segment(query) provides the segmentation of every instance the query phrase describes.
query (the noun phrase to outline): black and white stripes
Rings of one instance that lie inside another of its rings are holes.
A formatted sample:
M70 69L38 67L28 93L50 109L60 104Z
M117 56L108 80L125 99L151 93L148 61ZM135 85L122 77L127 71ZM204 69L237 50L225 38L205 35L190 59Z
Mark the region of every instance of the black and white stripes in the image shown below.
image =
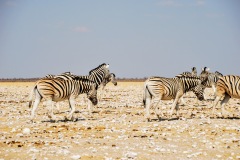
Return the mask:
M42 98L46 99L48 108L51 108L51 112L49 115L50 118L55 119L55 117L53 114L53 108L52 101L58 102L67 99L69 100L71 111L68 116L68 119L72 119L72 116L75 111L75 99L79 94L86 93L89 100L95 105L96 105L98 101L97 98L97 94L96 83L84 78L77 77L75 78L66 80L58 78L51 78L41 79L37 81L30 95L30 98L29 107L31 107L33 99L33 94L35 94L35 100L31 113L31 119L35 118L34 117L34 113L38 106Z
M220 77L216 84L216 98L213 105L212 114L213 115L215 111L215 108L220 100L223 98L223 99L221 102L222 115L225 116L227 112L226 111L224 107L227 102L228 102L230 98L235 98L240 99L240 76L232 75L228 75L226 76Z
M146 117L149 121L150 119L150 115L149 111L151 104L152 99L156 99L157 105L156 103L155 108L156 108L160 100L168 100L175 99L171 109L170 116L171 116L174 109L175 108L177 112L177 116L178 114L178 102L179 98L181 98L183 94L189 91L194 91L199 100L204 100L203 93L204 86L201 83L203 82L197 77L181 76L179 77L173 78L155 77L151 77L146 80L144 84L143 101L146 111ZM157 111L156 113L159 118L159 114Z
M207 88L211 88L212 86L214 94L216 90L216 84L219 78L223 76L220 72L217 71L214 73L209 72L210 69L206 67L205 67L201 69L203 70L202 71L199 76L202 77L202 75L203 75L207 74L208 76L207 81L206 81L202 84Z

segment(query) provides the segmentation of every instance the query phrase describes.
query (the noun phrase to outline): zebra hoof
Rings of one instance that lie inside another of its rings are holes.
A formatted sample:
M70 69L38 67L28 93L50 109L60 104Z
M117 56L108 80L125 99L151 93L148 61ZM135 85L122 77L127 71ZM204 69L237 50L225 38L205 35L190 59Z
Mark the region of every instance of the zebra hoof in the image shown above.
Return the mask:
M211 114L210 117L212 119L216 118L217 117L213 114Z
M48 114L48 119L49 117L51 121L56 121L57 117L56 119L56 116L52 115L53 116L49 115Z
M147 118L147 122L151 122L151 119L149 118Z
M71 116L65 116L65 120L68 121L74 121L74 117L70 115Z

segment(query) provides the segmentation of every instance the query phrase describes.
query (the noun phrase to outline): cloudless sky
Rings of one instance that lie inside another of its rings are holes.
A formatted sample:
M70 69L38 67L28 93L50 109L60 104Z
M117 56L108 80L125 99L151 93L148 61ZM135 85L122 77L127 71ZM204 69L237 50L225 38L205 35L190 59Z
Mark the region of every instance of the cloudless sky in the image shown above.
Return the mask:
M154 76L172 77L184 71L190 71L193 66L197 67L198 74L204 66L209 67L212 72L218 71L224 74L231 74L240 75L240 0L117 0L9 0L0 0L0 78L25 78L42 77L48 74L59 74L63 72L70 71L78 75L86 75L92 69L103 63L110 63L110 72L114 72L118 78L138 78Z

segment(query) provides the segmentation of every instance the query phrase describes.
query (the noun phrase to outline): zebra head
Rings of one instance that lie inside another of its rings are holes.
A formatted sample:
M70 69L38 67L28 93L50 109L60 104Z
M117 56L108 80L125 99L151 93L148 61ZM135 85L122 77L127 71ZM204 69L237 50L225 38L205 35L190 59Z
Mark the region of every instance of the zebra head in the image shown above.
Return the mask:
M199 78L201 79L202 83L203 84L207 82L205 81L207 81L210 74L209 70L211 70L209 68L205 67L203 69L202 67L202 72L200 73Z
M112 76L110 76L110 80L116 87L117 85L117 81L115 80L115 76L116 77L114 73L109 74Z
M107 83L111 82L116 86L117 85L117 81L115 79L115 74L114 73L111 73L107 76L108 77L103 80L103 86L106 86Z
M201 84L198 85L191 89L200 101L204 100L204 93L203 95L205 87L205 86Z
M91 101L93 105L97 105L98 101L97 96L97 87L95 86L98 86L94 83L92 83L91 88L87 94L87 98Z

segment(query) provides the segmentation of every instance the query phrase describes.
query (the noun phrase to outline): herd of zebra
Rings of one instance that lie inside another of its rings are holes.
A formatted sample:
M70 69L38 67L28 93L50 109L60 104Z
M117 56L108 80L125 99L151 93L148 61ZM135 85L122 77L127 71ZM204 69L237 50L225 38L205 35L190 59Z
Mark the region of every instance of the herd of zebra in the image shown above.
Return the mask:
M155 76L154 77L150 77L146 80L144 84L143 103L146 110L146 117L149 122L150 120L150 115L149 111L152 106L155 110L155 113L160 120L160 113L162 117L164 115L159 111L158 104L161 100L168 100L175 99L169 113L170 118L175 108L178 116L180 116L178 112L179 108L178 102L180 98L182 99L183 94L189 91L193 91L199 100L204 100L204 89L213 87L213 92L216 97L213 104L212 115L213 116L216 107L219 101L223 98L221 102L222 115L224 116L228 114L224 107L231 97L240 99L240 76L236 76L232 75L223 76L220 72L217 71L214 73L209 72L210 69L206 67L202 68L202 71L198 77L196 67L192 67L192 72L184 72L172 78L159 77Z
M212 114L214 114L215 108L219 101L223 98L221 103L223 116L227 113L224 106L231 97L240 99L240 77L232 75L223 76L218 70L214 73L209 72L209 68L204 67L199 75L197 75L196 67L192 67L192 72L184 72L172 78L159 77L155 76L147 79L144 84L143 95L143 103L146 113L145 115L148 121L150 121L150 108L154 108L158 119L161 119L160 111L158 105L161 100L169 100L174 99L169 115L171 117L175 108L178 116L179 116L179 107L178 102L180 99L184 102L182 97L184 93L191 91L196 95L199 100L204 100L204 89L212 87L216 97L213 105ZM91 115L92 111L92 105L98 105L97 91L100 86L106 86L107 83L111 82L115 85L117 85L114 73L110 73L109 68L109 64L103 63L96 68L91 70L87 76L81 76L75 75L70 72L66 72L59 75L47 75L36 82L30 95L29 107L32 107L33 95L35 95L35 99L31 113L31 120L33 120L35 111L43 97L47 103L47 108L51 111L48 111L48 116L53 120L57 119L53 113L53 101L57 102L69 99L70 112L66 119L73 120L73 114L75 111L75 100L78 95L86 93L89 100L88 106L88 110Z

